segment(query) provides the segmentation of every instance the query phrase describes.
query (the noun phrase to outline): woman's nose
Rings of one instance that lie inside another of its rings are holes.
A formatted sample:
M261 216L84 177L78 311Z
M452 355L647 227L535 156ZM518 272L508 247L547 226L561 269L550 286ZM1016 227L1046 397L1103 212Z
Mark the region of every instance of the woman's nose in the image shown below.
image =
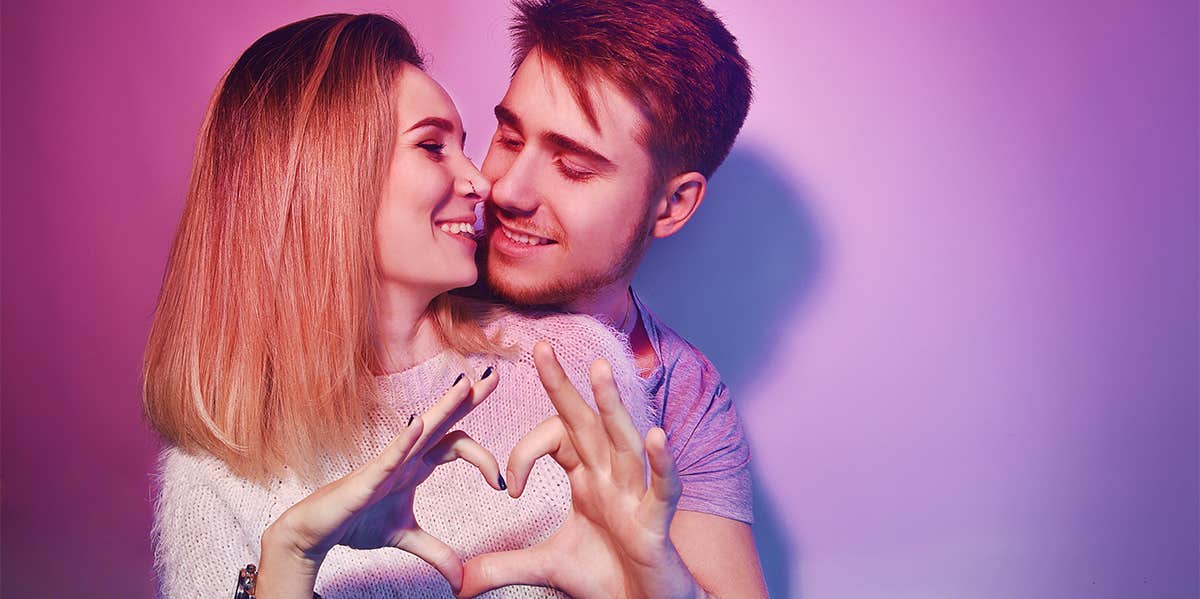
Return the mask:
M465 167L456 181L456 192L462 196L477 200L484 200L491 194L491 184L474 165L468 161Z

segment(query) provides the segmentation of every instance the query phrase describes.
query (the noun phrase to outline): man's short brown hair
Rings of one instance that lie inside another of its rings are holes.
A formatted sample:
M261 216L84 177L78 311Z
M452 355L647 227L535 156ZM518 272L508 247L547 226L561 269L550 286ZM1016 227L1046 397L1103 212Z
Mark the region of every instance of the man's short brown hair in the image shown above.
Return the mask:
M515 3L517 14L511 29L514 43L514 72L534 48L562 70L575 98L595 128L597 122L587 81L603 77L614 84L642 109L649 126L640 136L651 154L658 176L665 178L693 170L709 178L726 157L746 117L752 93L748 64L738 51L737 42L714 12L695 0L519 0Z

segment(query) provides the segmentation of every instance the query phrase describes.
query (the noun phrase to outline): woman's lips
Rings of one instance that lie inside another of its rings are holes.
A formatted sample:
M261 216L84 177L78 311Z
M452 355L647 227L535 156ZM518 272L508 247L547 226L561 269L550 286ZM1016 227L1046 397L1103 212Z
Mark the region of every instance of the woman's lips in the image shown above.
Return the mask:
M443 222L441 223L435 223L443 233L467 245L473 250L476 246L476 240L479 235L474 229L473 224L465 222Z

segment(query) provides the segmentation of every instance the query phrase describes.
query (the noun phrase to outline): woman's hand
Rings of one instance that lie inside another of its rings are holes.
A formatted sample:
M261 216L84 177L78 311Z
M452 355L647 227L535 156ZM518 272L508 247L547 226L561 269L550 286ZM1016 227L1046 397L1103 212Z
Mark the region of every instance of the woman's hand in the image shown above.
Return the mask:
M446 432L490 394L496 387L498 377L490 367L474 386L462 376L439 401L425 413L413 419L379 456L338 480L320 488L282 514L264 533L256 596L262 599L293 597L311 599L317 572L327 552L337 544L359 549L397 547L420 557L439 571L456 592L461 588L463 571L460 557L448 546L422 529L413 516L413 499L415 488L429 476L435 467L461 458L476 466L493 489L504 489L495 457L462 431Z
M525 584L555 587L578 599L601 597L681 599L705 596L670 541L669 529L682 488L662 430L652 429L643 441L619 398L609 363L594 361L589 372L599 414L593 411L572 386L548 344L538 343L533 352L539 376L559 416L549 418L524 437L513 450L508 462L509 495L519 497L536 459L549 454L568 473L573 503L563 526L545 542L526 549L482 555L466 562L461 596L472 596L504 585ZM651 481L647 487L645 466L648 457Z

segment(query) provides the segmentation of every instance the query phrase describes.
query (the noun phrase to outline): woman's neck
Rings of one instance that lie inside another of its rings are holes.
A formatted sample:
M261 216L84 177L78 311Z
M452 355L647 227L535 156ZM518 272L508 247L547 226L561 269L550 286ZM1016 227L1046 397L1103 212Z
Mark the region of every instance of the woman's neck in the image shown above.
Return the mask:
M382 374L399 372L421 363L441 352L444 347L429 314L429 305L433 298L425 294L414 293L386 283L380 288L376 318L376 343Z

